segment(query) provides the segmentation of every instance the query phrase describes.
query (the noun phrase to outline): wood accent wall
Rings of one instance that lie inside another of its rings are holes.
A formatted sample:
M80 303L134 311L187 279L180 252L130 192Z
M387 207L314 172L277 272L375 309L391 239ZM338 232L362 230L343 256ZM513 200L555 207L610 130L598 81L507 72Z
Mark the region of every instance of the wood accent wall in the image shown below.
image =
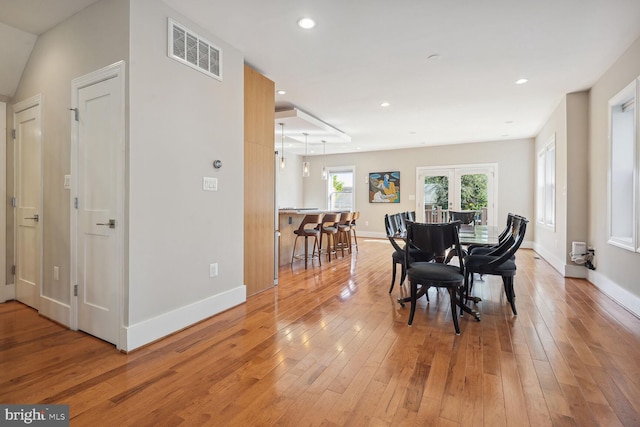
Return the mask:
M252 295L274 286L275 240L275 177L274 132L275 108L275 86L273 82L245 64L244 71L244 220L244 282L247 288L247 295Z

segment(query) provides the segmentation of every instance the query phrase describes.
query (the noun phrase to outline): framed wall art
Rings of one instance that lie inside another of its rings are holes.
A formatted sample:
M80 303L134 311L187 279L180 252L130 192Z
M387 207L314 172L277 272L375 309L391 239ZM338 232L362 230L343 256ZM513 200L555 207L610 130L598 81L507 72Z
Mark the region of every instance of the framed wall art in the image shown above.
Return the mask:
M400 203L400 171L394 171L392 172L375 172L369 173L369 203Z

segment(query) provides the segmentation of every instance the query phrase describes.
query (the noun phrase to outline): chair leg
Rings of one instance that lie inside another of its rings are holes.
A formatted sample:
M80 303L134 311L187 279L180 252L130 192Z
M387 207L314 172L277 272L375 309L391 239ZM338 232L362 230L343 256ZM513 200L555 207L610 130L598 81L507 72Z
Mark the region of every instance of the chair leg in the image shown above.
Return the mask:
M312 254L312 257L314 257L316 249L318 252L318 259L320 267L322 265L321 260L321 253L318 241L318 236L314 237L314 250Z
M396 268L396 263L393 259L392 261L392 278L391 285L389 291L391 294L394 287L397 269Z
M460 330L458 322L457 306L456 301L456 292L452 287L448 287L449 294L450 296L451 312L455 329L456 335L460 335Z
M411 298L410 316L409 317L408 325L411 326L413 321L416 307L417 303L417 297L416 299L417 293L417 283L412 282L409 278Z
M296 235L296 238L294 240L294 245L292 253L291 264L292 267L295 257L295 252L297 241L297 240L299 236Z
M463 290L463 294L461 300L464 304L468 303L468 297L470 292L469 285L470 277L473 273L467 270L465 273L464 277L465 277L464 281ZM462 314L462 309L461 311L461 316Z
M513 314L517 316L517 312L515 304L515 298L513 282L513 276L509 276L507 277L503 277L504 286L507 299L511 306Z
M358 245L356 231L355 229L352 230L353 234L353 237L356 250L357 252L358 250Z
M308 236L305 235L304 240L304 246L305 246L304 250L305 264L305 271L308 267Z

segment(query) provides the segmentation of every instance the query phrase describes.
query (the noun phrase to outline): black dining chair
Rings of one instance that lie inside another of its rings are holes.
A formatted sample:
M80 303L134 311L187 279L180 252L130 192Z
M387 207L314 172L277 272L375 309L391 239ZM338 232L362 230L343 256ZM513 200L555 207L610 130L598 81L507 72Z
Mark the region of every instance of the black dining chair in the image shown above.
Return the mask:
M448 250L456 250L460 252L459 230L460 222L435 224L413 223L409 222L407 226L407 234L405 244L405 250L406 276L410 285L410 297L398 300L402 307L407 300L411 303L408 325L412 325L418 299L425 295L430 287L446 288L450 296L451 313L456 334L460 334L457 307L475 315L476 320L480 320L479 315L474 311L462 305L462 292L464 284L464 263L462 257L458 257L459 262L457 266L443 263ZM410 262L410 248L416 249L439 262Z
M397 274L397 266L400 265L401 269L400 287L403 284L406 276L405 264L405 250L404 245L401 246L397 241L404 239L406 233L406 229L403 229L405 223L399 218L400 214L394 214L390 215L386 214L384 219L387 237L394 249L392 256L392 279L389 294L393 291ZM424 261L429 261L433 258L425 254L423 254L416 248L410 249L410 261L412 262L417 260Z
M472 228L475 227L475 221L476 211L453 211L449 210L449 222L459 221L463 226L468 226Z
M481 244L474 244L468 245L467 250L468 254L479 255L485 255L493 251L510 235L512 231L511 226L513 219L514 214L508 212L506 226L500 233L498 236L498 243L493 245Z
M466 300L471 299L470 294L473 287L473 274L476 273L483 275L497 275L502 277L504 289L507 299L511 306L513 314L517 315L515 302L514 279L516 272L515 254L521 245L526 233L527 219L518 215L513 215L511 223L510 231L502 243L487 254L481 255L471 254L464 257L465 271L465 282L464 289Z

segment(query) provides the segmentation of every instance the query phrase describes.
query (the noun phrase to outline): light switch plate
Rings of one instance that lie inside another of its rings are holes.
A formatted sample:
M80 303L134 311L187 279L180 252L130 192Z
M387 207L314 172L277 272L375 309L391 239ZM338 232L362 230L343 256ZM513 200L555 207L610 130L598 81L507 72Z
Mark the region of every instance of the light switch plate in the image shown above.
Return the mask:
M208 191L217 191L218 187L217 178L211 177L203 177L203 190Z
M210 277L214 277L218 276L218 263L214 263L210 264L210 274L209 272Z
M64 189L70 189L70 183L71 175L64 175Z

